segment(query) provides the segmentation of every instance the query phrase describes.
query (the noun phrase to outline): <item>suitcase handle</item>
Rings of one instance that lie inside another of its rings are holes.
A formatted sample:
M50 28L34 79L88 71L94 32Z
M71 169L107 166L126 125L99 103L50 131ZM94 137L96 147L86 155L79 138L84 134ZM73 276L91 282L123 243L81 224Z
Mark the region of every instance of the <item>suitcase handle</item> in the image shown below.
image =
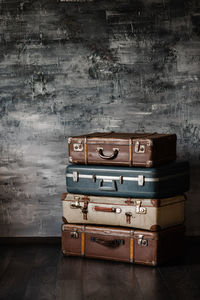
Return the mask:
M104 181L103 179L99 181L99 185L98 190L109 191L117 191L116 181L114 180L109 180L109 182L112 182L112 186L103 186Z
M121 211L121 208L117 207L118 208L111 207L107 207L95 206L94 205L93 210L103 212L113 212L118 214L121 213L122 209Z
M117 148L113 148L113 153L109 156L104 155L103 151L105 150L102 148L97 148L97 151L99 155L102 159L109 159L107 160L115 159L117 156L119 152L119 149Z
M94 237L91 237L91 241L94 242L95 242L101 245L113 248L116 248L120 246L120 245L124 245L125 243L126 242L122 239L106 240Z

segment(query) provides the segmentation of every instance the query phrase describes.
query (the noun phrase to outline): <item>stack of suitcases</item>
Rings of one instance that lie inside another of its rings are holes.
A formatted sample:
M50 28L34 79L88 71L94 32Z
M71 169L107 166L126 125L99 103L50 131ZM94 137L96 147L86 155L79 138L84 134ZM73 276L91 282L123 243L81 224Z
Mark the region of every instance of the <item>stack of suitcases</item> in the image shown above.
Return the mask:
M183 254L184 245L184 217L185 193L189 188L189 166L187 161L176 161L176 134L142 133L111 133L95 133L72 137L68 139L70 165L66 168L66 177L67 193L62 194L63 210L62 241L62 250L65 255L74 255L150 265L154 266L165 262L171 259L179 257Z

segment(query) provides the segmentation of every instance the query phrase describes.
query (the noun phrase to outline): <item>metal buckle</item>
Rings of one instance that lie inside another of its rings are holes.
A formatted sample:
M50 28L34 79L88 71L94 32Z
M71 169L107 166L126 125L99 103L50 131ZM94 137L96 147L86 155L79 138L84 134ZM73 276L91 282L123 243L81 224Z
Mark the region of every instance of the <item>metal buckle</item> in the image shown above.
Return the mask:
M135 153L145 153L145 145L140 145L140 143L138 140L135 144Z
M77 230L76 230L72 232L70 232L71 239L72 238L78 239L79 238L79 234Z
M78 196L76 196L74 197L75 203L73 202L74 203L70 203L70 208L73 209L82 208L82 206L81 206L79 201L80 199L80 197Z
M136 201L136 209L135 210L136 214L146 214L147 212L147 208L143 207L141 207L141 201Z
M73 144L73 150L76 152L82 152L83 150L83 144L78 143L74 143L76 144Z
M148 240L144 239L144 235L138 235L138 245L144 246L144 247L148 246Z

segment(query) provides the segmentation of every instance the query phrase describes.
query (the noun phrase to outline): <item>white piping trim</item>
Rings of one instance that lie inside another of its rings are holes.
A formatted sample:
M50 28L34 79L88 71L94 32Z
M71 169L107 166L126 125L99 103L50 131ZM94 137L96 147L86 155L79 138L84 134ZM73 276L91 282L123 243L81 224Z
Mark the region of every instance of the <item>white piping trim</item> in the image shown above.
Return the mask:
M183 176L188 174L188 172L184 172L182 173L178 173L174 175L165 176L161 177L153 178L147 178L144 176L144 182L157 182L166 180L178 177ZM120 180L120 176L112 176L96 175L95 179L110 180ZM139 176L143 176L144 175L138 175L138 177L129 177L121 176L123 177L123 181L137 181L139 180ZM93 175L79 174L78 173L78 178L89 179L93 179ZM65 175L67 176L65 177L72 178L73 178L73 173L69 173Z

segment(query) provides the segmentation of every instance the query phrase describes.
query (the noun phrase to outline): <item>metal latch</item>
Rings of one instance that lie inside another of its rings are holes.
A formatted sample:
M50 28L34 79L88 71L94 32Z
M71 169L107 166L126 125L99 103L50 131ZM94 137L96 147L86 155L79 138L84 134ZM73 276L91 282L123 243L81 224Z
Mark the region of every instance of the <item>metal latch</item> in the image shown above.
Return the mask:
M135 144L135 153L145 153L145 145L140 145L140 143L138 140Z
M136 209L135 210L136 214L146 214L147 212L147 208L143 207L141 207L141 201L136 201Z
M148 246L148 240L144 239L144 235L138 235L138 245L145 246L145 247Z
M77 230L74 231L70 233L71 238L79 239L77 238L79 238L79 234Z
M80 205L79 199L80 201L80 197L76 196L74 197L75 203L70 203L70 208L73 209L82 208L80 209L84 208Z
M73 173L73 180L74 182L78 182L79 177L78 179L78 173L79 172L75 171Z
M77 143L73 144L73 149L75 152L79 152L83 151L83 144L80 144Z
M143 186L144 184L144 176L142 175L138 175L138 184L139 186Z

